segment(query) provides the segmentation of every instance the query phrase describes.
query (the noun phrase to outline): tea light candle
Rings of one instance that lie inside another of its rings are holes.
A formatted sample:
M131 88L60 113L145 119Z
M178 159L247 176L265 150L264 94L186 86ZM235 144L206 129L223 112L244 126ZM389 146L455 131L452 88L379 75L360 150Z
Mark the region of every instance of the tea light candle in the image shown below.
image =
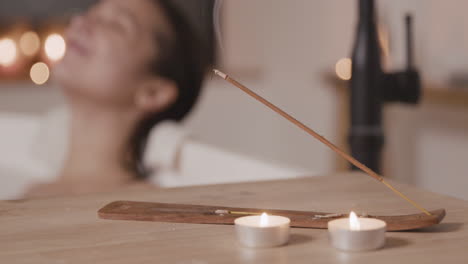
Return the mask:
M250 247L274 247L284 245L289 241L290 227L290 219L286 217L263 214L261 215L248 216L237 218L235 221L235 226L238 239L243 246Z
M349 218L344 218L335 220L328 222L329 237L333 246L338 249L348 251L366 251L380 248L384 246L385 242L386 223L381 220L370 218L358 218L354 212L351 212Z

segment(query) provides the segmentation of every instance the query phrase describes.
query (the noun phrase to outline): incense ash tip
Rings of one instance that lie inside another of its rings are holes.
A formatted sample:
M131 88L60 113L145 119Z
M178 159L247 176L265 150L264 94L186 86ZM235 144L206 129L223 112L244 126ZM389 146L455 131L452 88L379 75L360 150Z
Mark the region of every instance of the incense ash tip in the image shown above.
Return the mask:
M213 69L213 72L217 75L224 79L227 79L227 74L224 73L216 69Z
M225 215L229 214L229 211L227 210L217 210L216 209L215 214L220 215Z

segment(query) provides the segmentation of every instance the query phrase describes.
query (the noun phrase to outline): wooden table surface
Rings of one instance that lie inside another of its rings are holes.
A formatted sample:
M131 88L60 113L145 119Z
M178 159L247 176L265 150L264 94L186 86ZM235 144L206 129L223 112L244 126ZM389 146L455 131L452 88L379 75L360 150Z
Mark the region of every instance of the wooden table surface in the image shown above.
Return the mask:
M226 263L384 263L468 263L468 202L397 184L402 190L429 209L447 208L447 217L441 225L425 230L414 232L387 233L387 244L385 248L377 251L361 253L347 253L338 251L330 247L326 230L293 229L290 244L283 247L257 250L244 248L237 244L233 226L224 226L102 220L97 218L97 210L109 202L117 200L128 200L252 207L339 212L348 212L352 209L362 212L390 215L418 212L377 182L362 174L345 173L304 179L255 183L168 189L129 190L105 194L49 199L8 202L0 202L0 263L133 263L181 263L193 264Z

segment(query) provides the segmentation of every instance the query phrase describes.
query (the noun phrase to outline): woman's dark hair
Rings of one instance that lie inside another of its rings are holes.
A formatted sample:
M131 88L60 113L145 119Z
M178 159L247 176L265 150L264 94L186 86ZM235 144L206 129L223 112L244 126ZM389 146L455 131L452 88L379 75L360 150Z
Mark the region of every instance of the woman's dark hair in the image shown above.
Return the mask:
M136 171L139 179L144 179L149 175L142 163L144 153L148 137L153 127L161 121L168 120L181 121L191 110L195 104L199 96L204 77L214 55L206 46L202 45L201 38L198 36L179 9L169 0L151 0L162 9L169 23L171 34L160 32L156 32L156 42L158 46L158 54L149 66L150 73L175 82L178 88L178 97L174 103L163 112L150 114L138 123L133 135L130 140L132 160L132 166Z

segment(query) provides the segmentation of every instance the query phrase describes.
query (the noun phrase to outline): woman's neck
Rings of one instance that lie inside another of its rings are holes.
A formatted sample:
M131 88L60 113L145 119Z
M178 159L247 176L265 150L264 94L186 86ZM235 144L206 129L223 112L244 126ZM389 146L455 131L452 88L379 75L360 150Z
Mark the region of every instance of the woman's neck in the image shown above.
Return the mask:
M133 129L133 125L137 120L136 115L128 112L101 109L94 109L87 107L82 107L72 104L71 111L68 151L62 173L62 180L81 186L88 185L93 188L116 186L126 184L134 180L136 176L134 172L129 169L129 148L128 143Z

